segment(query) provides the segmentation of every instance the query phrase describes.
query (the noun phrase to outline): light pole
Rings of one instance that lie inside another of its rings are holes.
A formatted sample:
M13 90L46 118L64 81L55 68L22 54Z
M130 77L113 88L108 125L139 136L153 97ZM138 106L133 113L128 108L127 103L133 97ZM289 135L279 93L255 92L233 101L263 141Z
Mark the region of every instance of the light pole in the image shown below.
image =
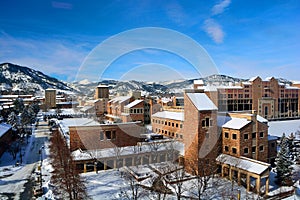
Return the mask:
M44 148L44 146L42 146L39 150L41 164L40 165L40 188L42 192L42 161L43 163L42 151Z

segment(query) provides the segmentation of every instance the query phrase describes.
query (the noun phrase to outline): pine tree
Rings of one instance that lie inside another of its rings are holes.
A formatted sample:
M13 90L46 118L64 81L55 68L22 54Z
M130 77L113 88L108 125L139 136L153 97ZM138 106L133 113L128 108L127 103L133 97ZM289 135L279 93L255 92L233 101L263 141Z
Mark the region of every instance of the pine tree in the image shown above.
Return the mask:
M280 149L278 152L276 160L276 170L277 174L276 179L277 184L284 186L289 185L292 183L292 171L293 169L291 165L293 164L292 160L292 156L290 151L288 137L287 139L283 133L282 139L281 137L280 143L279 145Z

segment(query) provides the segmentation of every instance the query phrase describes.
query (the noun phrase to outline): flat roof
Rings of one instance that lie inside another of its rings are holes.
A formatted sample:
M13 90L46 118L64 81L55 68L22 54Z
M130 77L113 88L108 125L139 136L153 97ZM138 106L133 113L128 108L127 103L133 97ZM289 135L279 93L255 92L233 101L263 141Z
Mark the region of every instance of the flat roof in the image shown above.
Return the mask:
M164 111L160 111L162 112L158 112L152 115L152 117L155 117L167 119L171 119L180 121L184 121L184 113L182 112L178 112Z

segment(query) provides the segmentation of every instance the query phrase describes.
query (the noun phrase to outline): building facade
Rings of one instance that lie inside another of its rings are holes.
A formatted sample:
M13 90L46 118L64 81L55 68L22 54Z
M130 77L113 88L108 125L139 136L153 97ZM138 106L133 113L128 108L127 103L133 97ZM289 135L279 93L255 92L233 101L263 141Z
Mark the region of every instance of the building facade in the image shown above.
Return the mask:
M294 84L290 85L279 82L278 80L272 77L265 80L263 80L259 77L255 77L246 82L242 82L231 85L225 86L204 86L203 82L201 83L194 84L194 87L198 89L203 89L204 91L218 107L220 111L234 111L257 110L257 113L267 119L288 118L299 117L300 113L300 101L299 97L300 93L300 89L299 84Z
M56 108L56 90L54 89L46 89L45 92L45 104L46 108Z

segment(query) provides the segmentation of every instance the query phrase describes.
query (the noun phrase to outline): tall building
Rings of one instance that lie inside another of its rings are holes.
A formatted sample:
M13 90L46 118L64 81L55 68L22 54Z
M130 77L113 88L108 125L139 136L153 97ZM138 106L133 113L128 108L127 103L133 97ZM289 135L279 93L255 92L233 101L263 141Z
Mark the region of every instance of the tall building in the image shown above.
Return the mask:
M108 99L109 97L109 87L105 85L98 85L95 92L95 99L101 99L105 98Z
M300 117L300 85L298 84L291 85L282 83L273 77L263 80L259 77L255 77L247 81L234 84L226 86L204 86L204 84L199 84L197 81L194 85L194 89L203 89L205 93L206 93L219 109L219 111L236 111L257 110L257 114L262 116L267 119L286 118Z
M45 104L46 108L56 108L56 90L54 89L49 89L51 88L45 90Z

